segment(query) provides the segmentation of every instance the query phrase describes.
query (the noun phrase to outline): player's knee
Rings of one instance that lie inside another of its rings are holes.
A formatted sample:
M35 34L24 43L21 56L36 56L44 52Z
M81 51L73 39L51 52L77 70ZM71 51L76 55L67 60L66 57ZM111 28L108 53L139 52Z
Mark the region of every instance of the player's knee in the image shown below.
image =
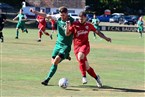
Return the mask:
M58 57L57 55L53 61L53 64L57 65L59 62L60 64L60 62L62 58L58 55Z
M77 58L78 56L78 60L80 61L85 58L84 57L85 55L81 52L79 52Z
M51 60L52 65L54 62L55 57L52 57Z

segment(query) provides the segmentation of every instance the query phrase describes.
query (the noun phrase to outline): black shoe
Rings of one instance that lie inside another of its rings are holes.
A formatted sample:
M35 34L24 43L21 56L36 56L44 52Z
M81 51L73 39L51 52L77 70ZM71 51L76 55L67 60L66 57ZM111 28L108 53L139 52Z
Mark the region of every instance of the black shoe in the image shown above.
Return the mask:
M68 59L70 62L71 58L70 56L69 56L65 59Z
M48 85L48 81L44 80L46 81L41 82L42 85L47 86Z
M15 39L18 39L18 37L15 37Z
M4 42L4 38L2 36L1 41L2 42Z
M26 28L26 33L28 33L28 30Z
M50 35L51 41L53 39L52 34Z
M41 42L40 38L38 41L37 39L37 42Z

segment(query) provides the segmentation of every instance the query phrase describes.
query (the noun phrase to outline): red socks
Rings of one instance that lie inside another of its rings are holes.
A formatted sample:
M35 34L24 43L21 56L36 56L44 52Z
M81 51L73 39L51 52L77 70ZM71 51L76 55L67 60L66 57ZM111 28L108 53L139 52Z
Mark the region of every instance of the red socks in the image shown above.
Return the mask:
M86 71L87 71L88 74L94 78L96 78L96 76L97 76L92 67L91 67L87 70L86 70L86 66L85 62L87 61L86 56L85 58L79 61L79 67L83 77L86 77Z
M79 62L79 67L83 77L87 76L86 75L86 68L85 61L87 61L87 59L85 57L83 60L82 58Z
M87 69L88 74L94 78L96 78L96 76L97 76L92 67L90 67L88 71Z

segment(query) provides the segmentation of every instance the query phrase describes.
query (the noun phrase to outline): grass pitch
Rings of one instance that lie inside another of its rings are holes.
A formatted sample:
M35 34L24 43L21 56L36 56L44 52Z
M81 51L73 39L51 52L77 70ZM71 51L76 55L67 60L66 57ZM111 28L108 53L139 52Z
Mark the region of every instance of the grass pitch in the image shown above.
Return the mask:
M42 86L40 83L45 77L51 65L51 53L55 44L56 38L56 33L53 34L53 40L43 34L42 40L43 41L39 43L36 41L38 36L37 33L37 29L29 29L29 33L20 33L19 40L15 39L15 29L11 29L5 28L3 32L4 32L5 39L4 43L1 43L0 50L1 60L0 58L1 66L0 64L1 75L0 79L1 83L0 85L1 97L144 97L145 93L145 78L144 80L145 62L144 64L145 59L144 54L145 56L144 43L144 38L139 38L139 33L133 32L134 33L128 32L102 32L106 35L112 38L112 44L98 38L93 40L93 35L91 32L89 38L90 36L91 51L89 55L88 54L88 59L90 64L94 69L101 77L104 86L101 88L97 88L95 80L88 75L87 74L88 80L88 85L82 85L81 80L81 74L79 70L78 64L73 53L73 47L71 53L72 60L70 61L66 60L59 64L58 70L54 76L50 81L49 86ZM67 77L69 81L69 87L65 90L58 87L58 80L63 77Z

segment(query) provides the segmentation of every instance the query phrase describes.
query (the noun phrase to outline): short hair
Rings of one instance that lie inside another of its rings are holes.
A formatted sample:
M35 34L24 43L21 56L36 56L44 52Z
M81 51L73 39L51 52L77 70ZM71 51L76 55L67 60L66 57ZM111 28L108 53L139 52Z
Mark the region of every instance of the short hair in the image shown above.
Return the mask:
M79 16L83 16L86 17L86 12L85 11L81 11L79 14Z
M63 6L59 8L59 12L62 13L67 13L68 11L66 7L64 6Z

